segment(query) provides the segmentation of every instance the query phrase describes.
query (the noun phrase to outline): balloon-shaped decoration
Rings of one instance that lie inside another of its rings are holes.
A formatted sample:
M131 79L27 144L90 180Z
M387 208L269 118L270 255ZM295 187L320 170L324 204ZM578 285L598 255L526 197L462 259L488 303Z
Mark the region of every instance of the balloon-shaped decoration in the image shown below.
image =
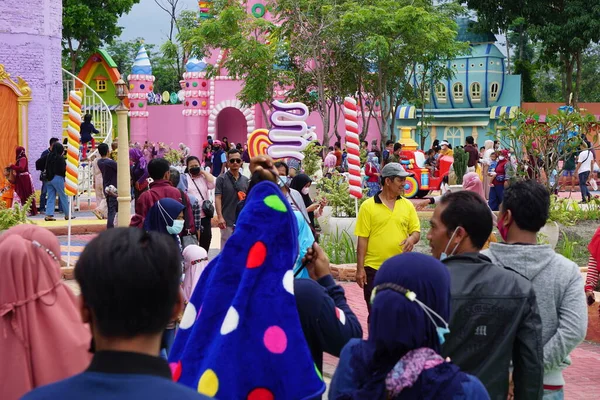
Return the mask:
M162 94L162 101L165 103L169 102L170 98L170 93L168 91L164 91Z
M258 129L248 135L248 151L250 157L254 157L260 155L266 155L268 147L272 144L271 140L269 138L269 131L266 129Z
M148 104L154 104L156 101L156 94L152 92L149 92L148 95Z
M179 101L183 102L185 98L185 94L184 90L179 90L179 92L177 94Z
M178 99L178 94L174 92L170 94L170 102L173 104L177 103Z
M160 104L162 101L162 95L159 93L158 92L155 96L155 102L156 104Z

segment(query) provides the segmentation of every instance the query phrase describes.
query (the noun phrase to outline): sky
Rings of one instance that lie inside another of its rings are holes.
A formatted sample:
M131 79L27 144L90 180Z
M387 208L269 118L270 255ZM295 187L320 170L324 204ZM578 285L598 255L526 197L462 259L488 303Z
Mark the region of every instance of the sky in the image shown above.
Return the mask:
M148 43L159 45L165 42L168 36L170 25L170 16L156 4L155 0L142 0L137 4L135 4L129 14L122 16L119 21L119 26L124 28L121 35L120 40L125 41L132 40L138 37L142 37ZM198 11L198 4L197 0L179 0L178 7L178 11L187 9ZM167 1L162 0L163 4Z

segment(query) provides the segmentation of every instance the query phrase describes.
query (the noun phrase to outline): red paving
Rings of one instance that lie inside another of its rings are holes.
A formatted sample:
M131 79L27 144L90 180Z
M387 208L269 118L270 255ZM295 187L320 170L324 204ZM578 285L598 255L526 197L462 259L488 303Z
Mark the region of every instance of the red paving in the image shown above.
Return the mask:
M577 347L571 354L572 365L564 370L564 374L566 382L565 391L565 398L569 400L573 399L582 400L590 400L600 398L600 379L596 370L600 365L600 345L588 342L584 342ZM367 326L367 309L363 297L363 293L356 283L340 283L345 290L348 303L357 316L363 328L364 335L366 338ZM332 376L339 358L324 354L324 370L325 374ZM594 309L598 306L595 304Z

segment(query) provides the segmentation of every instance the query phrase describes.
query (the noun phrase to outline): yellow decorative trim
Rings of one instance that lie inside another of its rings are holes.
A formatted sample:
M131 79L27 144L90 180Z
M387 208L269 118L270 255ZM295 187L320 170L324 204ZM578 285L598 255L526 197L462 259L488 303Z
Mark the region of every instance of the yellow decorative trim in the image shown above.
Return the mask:
M10 78L10 74L5 69L4 65L0 63L0 84L8 87L17 95L18 109L18 141L19 145L25 147L26 151L28 148L28 111L29 103L32 99L32 91L27 82L20 77L18 77L16 82Z

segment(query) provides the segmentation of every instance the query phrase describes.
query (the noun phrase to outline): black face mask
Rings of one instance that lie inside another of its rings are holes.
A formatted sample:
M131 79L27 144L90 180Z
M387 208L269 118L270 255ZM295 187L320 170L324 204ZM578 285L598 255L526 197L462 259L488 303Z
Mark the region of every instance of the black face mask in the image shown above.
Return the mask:
M200 167L192 167L194 168L190 168L189 171L192 175L198 175L200 172Z

